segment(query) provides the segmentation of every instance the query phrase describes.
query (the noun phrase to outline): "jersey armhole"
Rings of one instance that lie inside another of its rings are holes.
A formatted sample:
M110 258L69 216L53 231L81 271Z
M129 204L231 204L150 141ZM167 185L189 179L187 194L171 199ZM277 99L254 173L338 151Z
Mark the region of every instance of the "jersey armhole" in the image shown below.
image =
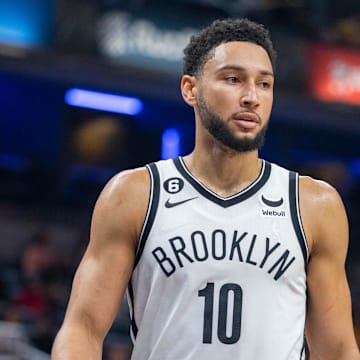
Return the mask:
M147 238L149 234L153 224L158 207L160 190L160 179L159 172L154 162L145 166L149 172L150 178L150 193L148 206L146 215L139 238L137 250L134 263L134 269L140 260L142 254L146 243Z
M289 176L289 192L290 210L292 223L304 258L305 265L306 267L309 259L309 253L308 244L305 233L302 221L300 212L299 197L299 176L297 172L290 171Z
M140 235L138 243L137 251L135 257L134 266L134 270L140 260L142 254L150 231L152 227L157 210L159 201L160 187L160 181L159 172L155 164L153 163L146 165L146 167L149 172L150 178L150 193L147 211L143 226ZM127 294L130 316L131 320L130 331L130 336L134 344L138 331L138 327L135 319L134 310L134 295L132 283L132 279L130 279L127 290Z

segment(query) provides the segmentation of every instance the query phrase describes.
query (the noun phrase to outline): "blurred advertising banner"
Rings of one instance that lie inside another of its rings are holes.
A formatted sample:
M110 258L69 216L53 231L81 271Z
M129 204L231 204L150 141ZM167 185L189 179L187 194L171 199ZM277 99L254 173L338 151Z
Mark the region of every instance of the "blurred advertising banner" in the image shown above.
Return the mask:
M182 49L187 43L191 35L195 32L194 28L177 24L178 26L172 29L166 28L152 19L146 18L138 18L130 13L122 11L113 11L103 14L100 18L97 25L98 34L98 47L102 55L106 57L137 65L163 68L169 67L181 70L179 65L182 60Z
M310 45L308 49L308 87L314 97L324 101L335 102L340 102L355 105L360 105L360 51L343 48L333 47L328 47L316 45Z
M215 19L225 17L225 13L220 9L209 6L201 6L195 3L178 2L175 7L171 1L162 1L148 7L145 2L144 6L136 10L128 7L124 4L112 7L106 7L98 14L96 24L96 39L98 52L104 57L121 63L174 73L181 73L181 67L183 56L183 50L192 35Z

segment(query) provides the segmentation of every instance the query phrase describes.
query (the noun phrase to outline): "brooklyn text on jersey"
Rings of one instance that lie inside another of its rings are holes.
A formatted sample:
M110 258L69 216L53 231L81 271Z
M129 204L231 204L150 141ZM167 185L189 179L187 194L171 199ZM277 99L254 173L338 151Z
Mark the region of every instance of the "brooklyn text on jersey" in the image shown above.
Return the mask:
M134 344L132 359L140 360L145 353L148 360L233 359L304 360L304 330L306 307L306 267L308 259L308 250L299 212L298 191L298 175L274 164L263 161L261 171L257 179L244 190L225 199L211 191L189 172L182 158L176 159L156 162L148 166L151 179L151 196L136 255L134 270L128 288L128 297L132 321L131 334Z

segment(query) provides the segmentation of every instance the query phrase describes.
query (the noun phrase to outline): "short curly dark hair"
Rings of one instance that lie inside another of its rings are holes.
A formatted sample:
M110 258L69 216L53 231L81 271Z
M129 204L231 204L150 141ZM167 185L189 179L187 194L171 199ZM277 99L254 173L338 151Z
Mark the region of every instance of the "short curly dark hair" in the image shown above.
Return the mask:
M184 49L183 68L183 74L194 76L199 75L204 65L213 55L213 50L221 44L233 41L245 41L254 43L264 48L269 56L274 71L275 71L276 55L274 48L267 29L262 24L256 23L246 18L237 19L229 18L230 19L215 20L208 26L204 28L197 34L192 36L189 43Z

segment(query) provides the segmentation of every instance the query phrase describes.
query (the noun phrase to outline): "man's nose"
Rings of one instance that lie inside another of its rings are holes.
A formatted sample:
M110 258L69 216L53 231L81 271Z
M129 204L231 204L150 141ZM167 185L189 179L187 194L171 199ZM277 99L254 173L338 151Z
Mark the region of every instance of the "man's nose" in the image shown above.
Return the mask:
M256 84L250 83L243 88L243 91L241 97L241 106L244 107L256 107L259 103L257 91L256 86Z

